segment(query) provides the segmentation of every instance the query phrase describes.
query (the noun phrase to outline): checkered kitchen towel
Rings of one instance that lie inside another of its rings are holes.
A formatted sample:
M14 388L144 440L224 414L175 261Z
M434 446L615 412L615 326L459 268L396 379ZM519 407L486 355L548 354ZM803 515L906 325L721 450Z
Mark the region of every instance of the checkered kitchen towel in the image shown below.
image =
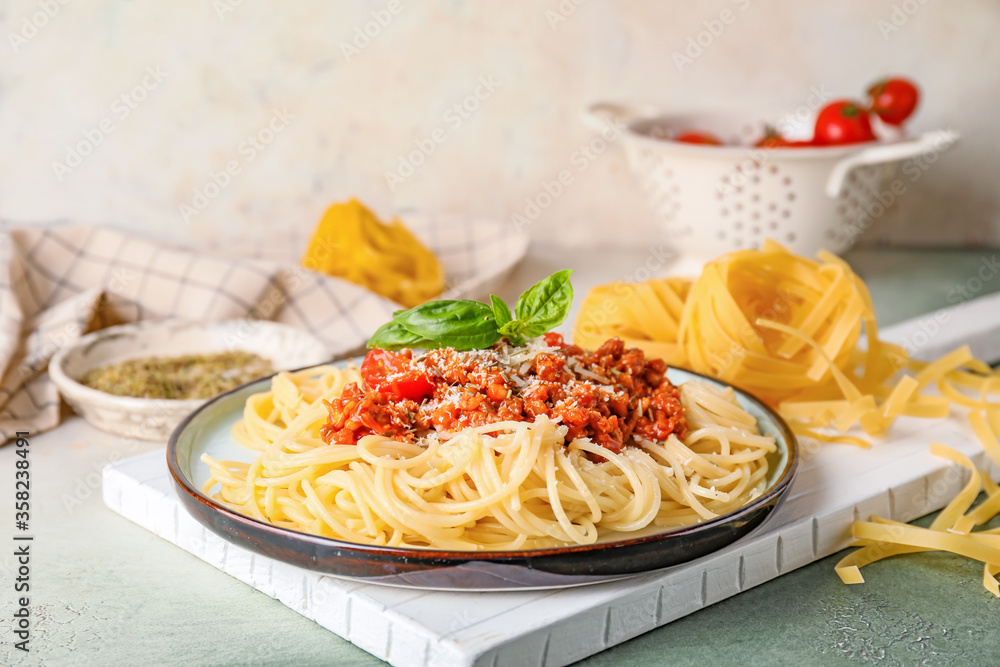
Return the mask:
M335 356L358 348L399 306L349 282L312 272L297 265L310 229L286 230L276 238L250 240L235 250L233 245L208 252L179 248L105 228L70 226L4 230L0 224L0 445L10 439L16 430L43 431L59 424L60 400L56 389L47 376L47 363L56 351L90 331L117 324L170 317L206 321L240 318L270 319L303 329L324 342ZM445 298L481 298L498 287L527 250L528 235L503 222L455 216L403 215L407 225L437 256L447 272Z
M351 283L309 271L291 263L213 255L177 248L105 228L67 226L63 227L13 230L0 235L0 439L0 444L13 437L16 430L39 432L57 426L60 416L60 398L45 369L53 353L90 331L117 324L170 317L199 321L251 318L273 320L306 330L328 346L332 356L358 347L399 306Z

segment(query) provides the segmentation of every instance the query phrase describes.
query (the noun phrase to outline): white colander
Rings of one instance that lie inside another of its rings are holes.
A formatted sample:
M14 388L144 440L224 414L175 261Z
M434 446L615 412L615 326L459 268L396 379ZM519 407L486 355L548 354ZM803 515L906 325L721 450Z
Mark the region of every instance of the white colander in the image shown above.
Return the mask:
M877 143L840 146L760 149L751 146L762 133L764 122L749 122L747 113L711 114L680 113L656 115L649 110L612 104L594 104L585 113L587 123L607 136L620 136L629 162L672 244L688 257L706 260L728 251L756 247L770 237L799 254L812 255L821 248L842 253L899 198L901 184L888 181L900 161L922 154L942 152L958 138L950 131L930 132L914 138L883 136ZM694 145L663 140L689 130L710 132L728 144L723 146ZM778 119L791 138L811 135L812 119Z

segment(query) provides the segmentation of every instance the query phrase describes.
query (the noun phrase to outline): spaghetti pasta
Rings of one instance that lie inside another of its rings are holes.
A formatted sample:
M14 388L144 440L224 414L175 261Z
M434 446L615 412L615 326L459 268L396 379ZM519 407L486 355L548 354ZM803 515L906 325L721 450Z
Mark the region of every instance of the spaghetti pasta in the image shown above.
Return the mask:
M353 445L323 438L329 406L360 380L358 369L327 366L274 376L270 391L252 396L232 434L239 443L261 454L251 463L202 458L212 472L202 491L238 512L282 527L357 543L455 550L512 550L592 543L612 533L632 533L648 527L685 526L724 514L749 502L765 489L769 454L777 450L773 438L759 434L755 419L737 403L733 390L691 380L678 388L687 428L682 439L676 431L660 442L639 438L617 450L590 437L566 438L570 426L542 413L530 420L495 421L448 431L431 431L409 440L373 433L360 436Z

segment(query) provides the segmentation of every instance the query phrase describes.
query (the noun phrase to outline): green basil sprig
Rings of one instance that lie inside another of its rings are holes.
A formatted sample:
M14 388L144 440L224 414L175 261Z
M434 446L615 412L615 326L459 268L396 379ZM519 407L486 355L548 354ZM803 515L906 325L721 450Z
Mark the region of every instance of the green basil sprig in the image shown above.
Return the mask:
M404 348L433 349L443 347L452 347L459 350L486 349L504 337L513 345L523 344L526 338L539 336L561 324L567 316L573 299L573 290L569 278L571 270L564 270L555 273L532 286L520 296L513 311L498 297L491 295L489 305L473 300L442 300L428 302L414 308L395 312L392 320L378 329L368 342L367 347L394 350Z

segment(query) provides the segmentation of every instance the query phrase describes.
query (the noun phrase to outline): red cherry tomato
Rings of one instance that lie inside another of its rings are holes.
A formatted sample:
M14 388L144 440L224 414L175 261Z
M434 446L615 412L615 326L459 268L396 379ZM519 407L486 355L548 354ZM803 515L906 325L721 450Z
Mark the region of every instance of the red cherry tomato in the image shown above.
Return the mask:
M377 391L394 394L398 398L418 401L433 394L435 384L427 374L412 368L409 363L413 354L408 350L396 352L374 348L366 356L361 367L362 378L368 387Z
M791 143L787 140L779 135L767 135L753 145L756 147L763 148L776 148L789 147Z
M721 141L713 135L708 133L693 131L688 131L682 133L674 138L675 142L706 145L722 145Z
M915 84L905 78L890 78L876 83L868 89L869 107L872 112L878 115L881 120L890 125L898 126L911 116L919 101L919 91Z
M872 131L867 109L857 102L846 100L838 100L827 105L820 111L815 123L814 142L819 145L837 145L858 143L872 141L877 139Z
M786 139L773 127L769 125L765 125L764 132L764 137L754 144L755 147L764 148L779 148L789 146L790 142Z
M764 148L806 147L815 145L812 140L805 141L799 140L789 140L785 138L772 126L766 124L764 137L754 144L755 147Z

